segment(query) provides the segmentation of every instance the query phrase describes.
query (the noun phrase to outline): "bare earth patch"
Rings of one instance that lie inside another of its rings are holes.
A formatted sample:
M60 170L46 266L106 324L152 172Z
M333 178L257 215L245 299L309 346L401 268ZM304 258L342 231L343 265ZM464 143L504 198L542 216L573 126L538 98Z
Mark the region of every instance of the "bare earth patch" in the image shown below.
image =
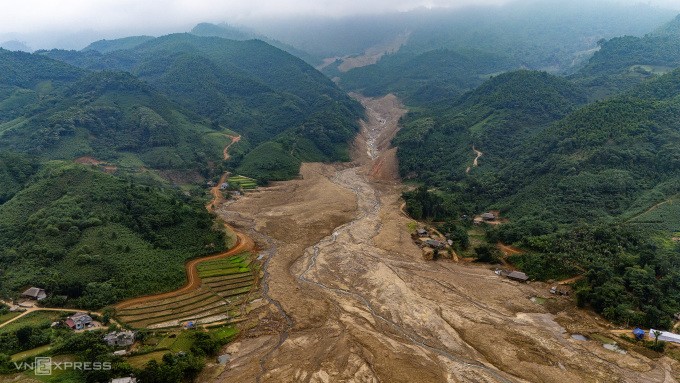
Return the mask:
M398 119L405 111L393 95L378 100L358 97L370 113L355 144L353 164L304 164L301 179L279 183L244 197L219 211L222 217L248 233L264 250L263 296L267 303L251 312L251 319L244 327L242 338L227 348L233 359L217 378L204 376L198 381L243 382L675 382L678 377L678 363L668 358L652 360L631 351L624 355L607 350L599 342L572 340L570 330L585 334L608 331L607 323L562 297L549 297L549 285L541 283L521 284L496 276L489 266L454 263L450 261L425 262L406 229L409 219L401 214L399 197L403 188L396 175L396 158L388 142L396 132ZM545 304L537 304L530 297L547 297Z

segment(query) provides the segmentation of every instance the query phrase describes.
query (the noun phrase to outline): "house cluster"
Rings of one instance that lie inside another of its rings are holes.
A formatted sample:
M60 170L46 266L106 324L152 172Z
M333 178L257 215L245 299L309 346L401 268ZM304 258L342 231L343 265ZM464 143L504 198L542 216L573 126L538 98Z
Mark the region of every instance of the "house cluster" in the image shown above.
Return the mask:
M95 324L91 316L86 313L80 312L68 317L64 322L68 327L74 330L81 330L89 328L95 327Z
M507 277L509 279L520 282L526 282L530 279L529 278L526 274L522 272L503 269L496 269L495 272L498 275L503 277Z
M431 233L424 228L418 228L413 236L415 242L422 250L424 259L429 260L433 260L438 255L447 258L451 257L449 250L453 244L453 242L435 233Z

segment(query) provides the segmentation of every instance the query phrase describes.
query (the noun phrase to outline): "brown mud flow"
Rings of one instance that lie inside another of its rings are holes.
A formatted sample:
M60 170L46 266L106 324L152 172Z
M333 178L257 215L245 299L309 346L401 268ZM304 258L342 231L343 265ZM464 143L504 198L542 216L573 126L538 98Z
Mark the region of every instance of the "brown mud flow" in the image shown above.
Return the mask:
M400 212L402 186L398 180L396 152L389 144L405 111L395 96L372 99L354 95L367 108L367 118L356 141L351 164L303 164L301 179L277 183L217 209L220 215L258 242L265 257L263 297L268 303L250 313L241 338L226 348L232 359L226 367L210 366L198 381L223 382L613 382L675 382L678 377L678 363L670 358L650 359L630 350L625 354L606 350L600 341L572 339L571 334L608 333L607 323L588 312L576 308L567 298L549 296L549 285L541 283L521 284L496 276L489 266L464 264L447 261L423 261L420 249L413 244L407 226L410 220Z

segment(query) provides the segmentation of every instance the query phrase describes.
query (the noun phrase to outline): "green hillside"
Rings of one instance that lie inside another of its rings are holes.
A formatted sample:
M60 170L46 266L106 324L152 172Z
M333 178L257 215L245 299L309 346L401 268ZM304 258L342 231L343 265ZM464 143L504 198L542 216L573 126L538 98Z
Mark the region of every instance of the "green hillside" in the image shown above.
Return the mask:
M640 85L620 96L585 105L585 91L567 80L541 73L524 71L509 73L494 78L450 104L446 103L408 115L396 139L402 176L425 183L429 188L405 194L409 211L414 216L449 222L454 227L466 222L461 216L471 216L490 209L498 209L509 222L487 231L487 238L492 244L499 240L525 248L528 253L511 257L510 261L536 279L560 279L579 274L586 276L576 285L579 304L591 306L611 320L668 327L671 315L678 311L679 288L669 282L679 277L674 271L680 263L680 248L670 240L677 227L674 200L680 191L680 69ZM478 167L472 166L473 146L483 153Z
M134 180L125 180L86 166L53 161L44 165L28 184L11 199L0 206L0 263L3 273L0 283L0 292L4 295L17 293L27 286L34 285L46 288L50 294L68 296L70 305L88 308L99 308L128 297L178 288L185 281L184 262L190 258L215 252L225 248L225 239L223 233L211 230L212 219L201 204L168 189L136 185Z
M607 41L603 40L599 42L599 49L582 69L573 76L574 80L590 88L592 93L591 98L598 99L632 89L645 81L667 73L680 66L680 40L677 35L665 34L649 34L642 37L624 36L611 39Z
M394 92L405 98L409 102L415 104L428 104L439 100L454 97L481 84L488 75L509 70L517 66L509 58L472 49L458 50L439 49L419 54L396 54L384 56L377 64L353 69L343 74L339 74L343 88L361 92L366 95L373 96Z
M0 204L5 202L22 189L29 179L37 170L38 166L32 159L24 155L8 152L0 152L0 185L2 185L2 189L0 189Z
M153 39L155 37L149 36L132 36L123 38L111 40L106 40L106 39L97 41L90 44L87 47L83 48L83 51L93 50L102 53L106 53L118 50L126 49L130 49L135 47L143 43Z
M564 117L585 101L583 90L563 79L543 72L527 71L517 71L503 74L492 78L476 89L454 100L431 104L430 109L410 113L405 120L403 129L399 132L394 142L399 148L398 152L400 170L403 177L412 178L435 185L445 185L452 182L467 180L472 176L481 180L487 179L491 170L496 170L505 165L509 159L515 159L525 140L540 131L550 122ZM484 153L479 162L485 166L473 169L468 176L465 171L474 159L473 145Z
M191 33L198 36L211 37L219 37L232 40L247 40L258 39L264 41L268 44L287 52L303 60L311 65L317 65L322 62L322 56L314 55L308 53L295 47L253 32L249 32L230 25L225 23L219 24L201 23L192 28Z
M220 161L222 154L222 145L208 139L212 129L206 126L207 122L177 106L146 84L123 72L99 72L85 75L71 84L54 90L55 94L46 101L27 98L29 112L17 118L4 124L13 126L0 132L0 148L31 154L42 159L73 159L83 156L92 156L98 159L120 164L123 159L133 156L138 164L157 169L203 169L208 161Z
M347 144L358 130L357 118L363 113L359 104L348 97L329 80L301 60L260 41L236 41L182 34L151 39L137 38L95 43L84 52L56 51L27 54L0 50L0 196L0 297L14 296L29 285L44 287L51 296L46 304L75 306L90 309L100 308L125 298L173 289L185 282L184 262L190 258L213 253L225 249L225 234L214 229L213 216L204 209L204 190L185 184L181 190L170 187L170 182L183 184L214 176L228 168L263 181L295 178L302 160L324 161L349 159ZM231 160L223 162L223 149L234 132L243 137L230 151ZM100 165L78 165L74 161Z
M235 149L244 155L233 156L230 166L236 167L251 156L250 150L273 139L288 153L285 162L348 160L347 143L358 130L357 120L362 114L360 105L351 99L328 79L300 59L258 40L236 41L215 37L201 37L190 34L176 34L161 37L148 41L129 50L120 50L104 54L92 51L78 52L51 51L41 53L87 69L124 70L151 84L176 103L210 121L213 126L221 126L242 134L244 138ZM267 170L247 165L248 176L266 181ZM249 163L260 163L255 157Z

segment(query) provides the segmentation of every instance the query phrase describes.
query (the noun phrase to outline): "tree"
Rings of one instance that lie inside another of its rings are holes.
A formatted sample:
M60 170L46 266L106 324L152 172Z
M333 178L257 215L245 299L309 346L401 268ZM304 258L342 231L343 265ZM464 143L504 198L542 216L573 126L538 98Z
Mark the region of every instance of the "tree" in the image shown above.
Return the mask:
M500 254L498 250L494 247L490 245L484 245L473 248L477 257L477 261L481 262L494 263L498 263L500 259Z
M662 332L658 330L654 330L653 333L653 334L655 338L655 346L659 345L658 344L658 338L661 336Z

